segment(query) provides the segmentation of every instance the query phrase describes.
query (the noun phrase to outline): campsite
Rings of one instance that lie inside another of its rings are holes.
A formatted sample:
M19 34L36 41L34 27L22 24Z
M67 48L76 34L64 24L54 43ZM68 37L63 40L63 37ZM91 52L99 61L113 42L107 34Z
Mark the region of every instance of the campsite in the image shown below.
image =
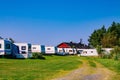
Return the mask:
M105 59L101 59L94 57L89 57L71 56L60 56L53 55L49 56L44 56L45 58L45 60L35 59L8 59L0 58L0 66L1 64L0 73L0 80L64 80L62 79L67 80L87 80L89 77L89 80L95 80L96 76L98 79L96 80L105 80L106 76L108 78L107 80L119 80L120 76L119 73L120 75L120 62L118 61L111 60ZM75 72L75 70L77 71L79 72ZM101 71L102 69L102 73Z

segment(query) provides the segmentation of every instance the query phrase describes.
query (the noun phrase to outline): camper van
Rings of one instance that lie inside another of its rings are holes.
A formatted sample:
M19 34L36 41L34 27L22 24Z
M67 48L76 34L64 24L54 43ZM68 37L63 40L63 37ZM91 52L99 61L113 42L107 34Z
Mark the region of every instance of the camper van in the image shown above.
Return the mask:
M78 49L79 52L81 56L98 56L97 50L95 49Z
M53 54L57 53L57 47L51 46L45 46L45 54Z
M0 55L11 55L12 51L12 43L8 40L0 39Z
M39 53L45 53L45 46L43 45L32 45L32 53L36 52Z
M16 58L28 58L32 57L31 46L31 44L25 43L13 43L19 47L19 54L16 54Z

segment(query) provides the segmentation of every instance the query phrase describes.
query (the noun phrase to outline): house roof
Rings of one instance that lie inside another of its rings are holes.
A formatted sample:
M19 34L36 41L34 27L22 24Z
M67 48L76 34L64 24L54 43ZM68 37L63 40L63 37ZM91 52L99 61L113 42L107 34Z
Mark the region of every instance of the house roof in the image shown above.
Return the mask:
M85 44L79 43L67 42L62 42L64 43L59 43L61 44L57 45L57 47L66 48L76 48L85 49L89 49L90 47ZM62 45L64 44L65 45L66 43L66 46L63 47Z

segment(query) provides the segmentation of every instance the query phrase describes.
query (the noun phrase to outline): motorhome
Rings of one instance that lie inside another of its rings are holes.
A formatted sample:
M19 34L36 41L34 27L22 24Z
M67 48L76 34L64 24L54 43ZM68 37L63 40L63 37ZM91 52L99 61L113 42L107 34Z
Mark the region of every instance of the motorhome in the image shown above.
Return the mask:
M45 54L53 54L57 53L57 47L51 46L45 46Z
M76 51L79 51L80 55L83 56L98 56L97 50L95 49L79 49Z
M12 43L8 40L0 39L0 55L10 55L12 52Z
M31 44L27 43L13 43L19 47L19 54L16 55L16 58L28 58L32 57L31 46Z
M36 53L34 52L41 53L45 53L45 46L43 45L32 45L32 53Z

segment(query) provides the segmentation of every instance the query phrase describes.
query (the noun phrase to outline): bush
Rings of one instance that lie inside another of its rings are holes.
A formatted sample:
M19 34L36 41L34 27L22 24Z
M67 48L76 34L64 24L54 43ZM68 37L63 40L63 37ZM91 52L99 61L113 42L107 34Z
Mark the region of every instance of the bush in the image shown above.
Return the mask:
M112 59L112 55L110 54L104 54L102 58L105 59Z
M31 60L32 59L45 59L45 57L42 57L44 56L40 53L33 53L32 56Z
M113 50L112 50L110 54L111 54L113 59L116 60L120 60L120 47L119 46L115 46Z

